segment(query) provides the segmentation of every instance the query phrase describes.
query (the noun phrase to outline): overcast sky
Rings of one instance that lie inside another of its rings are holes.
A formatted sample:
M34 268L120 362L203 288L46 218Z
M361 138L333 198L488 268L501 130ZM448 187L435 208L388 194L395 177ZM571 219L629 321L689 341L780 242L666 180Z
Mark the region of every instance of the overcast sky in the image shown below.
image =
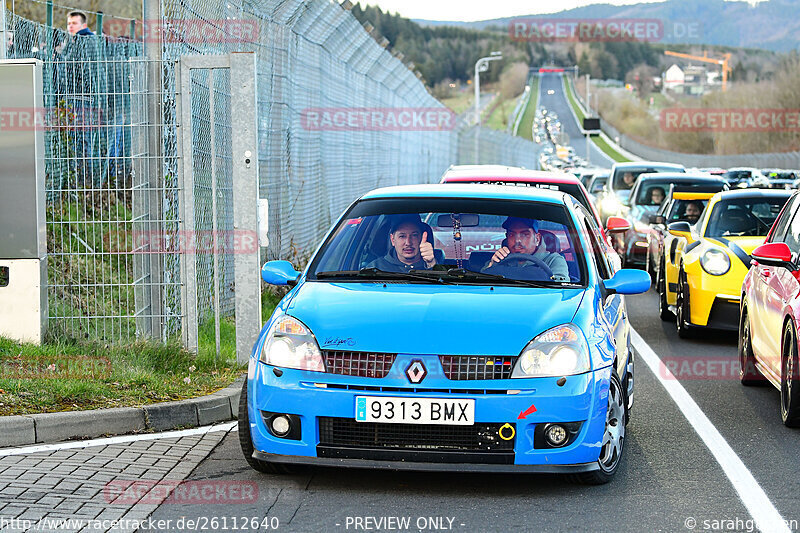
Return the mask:
M664 0L605 0L601 2L594 0L560 0L556 2L552 0L493 0L489 2L468 0L361 0L362 4L376 5L392 13L396 12L407 18L452 21L471 21L492 19L513 16L552 13L590 4L602 3L618 5L625 5L641 3L650 3ZM752 4L763 0L747 0Z

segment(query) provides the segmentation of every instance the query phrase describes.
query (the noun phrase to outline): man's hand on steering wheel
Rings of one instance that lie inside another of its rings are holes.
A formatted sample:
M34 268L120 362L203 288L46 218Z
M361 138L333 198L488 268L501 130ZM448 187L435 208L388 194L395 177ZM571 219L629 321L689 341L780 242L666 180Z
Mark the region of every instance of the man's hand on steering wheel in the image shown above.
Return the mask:
M491 261L487 268L489 268L495 264L495 263L499 263L509 255L510 251L508 247L503 246L494 253L491 259Z

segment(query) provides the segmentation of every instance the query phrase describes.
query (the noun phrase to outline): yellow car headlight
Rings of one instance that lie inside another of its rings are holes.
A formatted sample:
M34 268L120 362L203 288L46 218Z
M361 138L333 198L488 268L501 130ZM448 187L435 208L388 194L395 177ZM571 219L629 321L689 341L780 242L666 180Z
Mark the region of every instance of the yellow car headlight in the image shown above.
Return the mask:
M721 250L714 248L710 248L704 252L700 259L701 267L708 273L712 275L719 276L726 274L730 270L731 264L728 254Z

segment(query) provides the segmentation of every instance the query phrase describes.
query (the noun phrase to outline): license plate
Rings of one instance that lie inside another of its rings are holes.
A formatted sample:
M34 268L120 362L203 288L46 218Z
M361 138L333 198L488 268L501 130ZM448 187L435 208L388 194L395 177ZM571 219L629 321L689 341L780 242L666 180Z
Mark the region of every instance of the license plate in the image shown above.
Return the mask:
M474 425L474 399L453 399L419 398L356 396L355 421L362 422L406 423L417 424Z

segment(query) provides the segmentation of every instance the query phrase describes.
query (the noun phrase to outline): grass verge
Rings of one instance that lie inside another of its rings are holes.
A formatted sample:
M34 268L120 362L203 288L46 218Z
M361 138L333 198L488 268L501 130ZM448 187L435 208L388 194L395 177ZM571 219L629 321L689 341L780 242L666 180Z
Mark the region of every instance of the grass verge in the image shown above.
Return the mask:
M17 342L0 337L0 416L118 407L138 407L146 404L192 398L211 393L232 383L243 371L236 361L234 320L227 318L220 322L221 342L221 358L216 357L214 326L213 320L205 321L199 329L199 349L196 355L186 351L176 340L166 344L147 342L110 345L95 341L54 342L39 346ZM262 316L266 321L281 297L268 292L262 297Z
M591 139L597 147L610 157L617 162L629 162L630 160L611 147L605 140L600 137L592 137ZM579 123L583 123L585 115L575 99L573 93L571 84L565 76L563 79L565 93L572 109L578 119Z
M531 80L530 86L531 94L522 116L517 134L519 136L532 141L532 128L536 110L536 105L538 94L540 77L536 76Z

